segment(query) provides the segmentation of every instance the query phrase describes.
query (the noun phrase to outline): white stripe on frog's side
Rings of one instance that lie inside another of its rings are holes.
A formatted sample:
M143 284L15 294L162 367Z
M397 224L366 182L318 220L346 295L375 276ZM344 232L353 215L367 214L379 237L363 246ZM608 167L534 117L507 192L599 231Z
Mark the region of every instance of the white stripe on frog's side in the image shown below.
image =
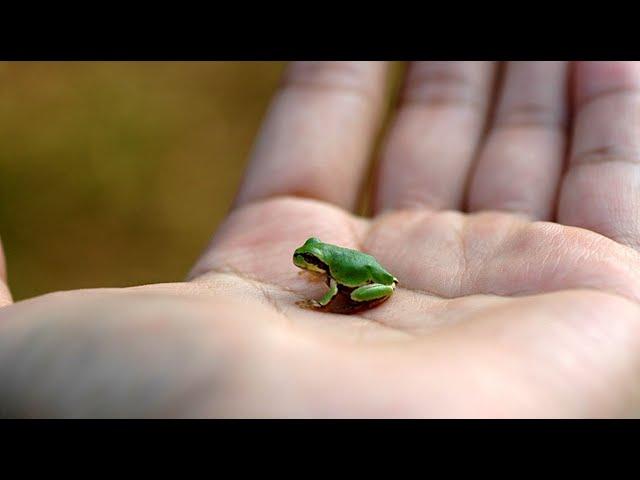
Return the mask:
M305 261L306 269L316 272L325 274L326 272L327 271L313 264L306 262Z

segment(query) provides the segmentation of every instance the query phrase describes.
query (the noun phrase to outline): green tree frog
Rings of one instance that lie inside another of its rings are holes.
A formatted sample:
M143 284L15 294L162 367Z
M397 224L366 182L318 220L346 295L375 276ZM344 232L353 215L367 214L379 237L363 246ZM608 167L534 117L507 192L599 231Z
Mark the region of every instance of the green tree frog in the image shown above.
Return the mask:
M325 275L329 290L320 300L308 300L298 304L306 307L331 311L335 313L353 313L376 306L388 299L393 293L398 282L396 278L388 272L370 255L358 251L324 243L317 238L311 237L300 247L295 250L293 256L293 263L301 269Z

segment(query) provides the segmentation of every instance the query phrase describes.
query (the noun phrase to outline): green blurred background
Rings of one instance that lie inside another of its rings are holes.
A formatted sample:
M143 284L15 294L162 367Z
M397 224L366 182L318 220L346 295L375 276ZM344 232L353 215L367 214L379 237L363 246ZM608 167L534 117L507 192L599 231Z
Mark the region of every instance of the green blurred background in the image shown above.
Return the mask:
M121 286L182 280L228 209L252 145L252 141L285 64L277 62L53 62L0 62L0 233L7 258L10 285L16 300L55 290L88 287Z

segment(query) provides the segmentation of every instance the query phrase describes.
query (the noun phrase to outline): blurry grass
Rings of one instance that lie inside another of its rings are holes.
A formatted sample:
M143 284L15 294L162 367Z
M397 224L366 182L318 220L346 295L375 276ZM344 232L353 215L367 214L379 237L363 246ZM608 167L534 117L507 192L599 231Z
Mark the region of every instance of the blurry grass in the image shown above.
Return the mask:
M0 65L0 233L7 257L10 282L16 300L55 290L87 287L120 286L182 280L229 207L258 126L279 79L283 64L274 62L150 63L105 62L47 63L5 63Z

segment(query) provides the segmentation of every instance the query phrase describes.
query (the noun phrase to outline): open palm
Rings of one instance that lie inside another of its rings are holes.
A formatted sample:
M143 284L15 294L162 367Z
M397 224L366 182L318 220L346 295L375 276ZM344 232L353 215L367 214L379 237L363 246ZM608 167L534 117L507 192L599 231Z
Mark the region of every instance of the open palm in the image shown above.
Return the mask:
M640 65L631 62L569 63L525 62L498 66L490 62L418 62L410 66L398 111L384 142L372 200L374 216L367 219L354 214L379 125L386 67L382 62L293 63L269 113L234 208L185 283L56 293L0 309L0 404L9 415L111 416L410 416L635 416L640 409L640 218L636 207L640 191L637 156L640 145ZM373 254L399 281L398 289L387 303L354 316L303 310L295 302L324 294L327 285L292 266L292 251L310 237Z

